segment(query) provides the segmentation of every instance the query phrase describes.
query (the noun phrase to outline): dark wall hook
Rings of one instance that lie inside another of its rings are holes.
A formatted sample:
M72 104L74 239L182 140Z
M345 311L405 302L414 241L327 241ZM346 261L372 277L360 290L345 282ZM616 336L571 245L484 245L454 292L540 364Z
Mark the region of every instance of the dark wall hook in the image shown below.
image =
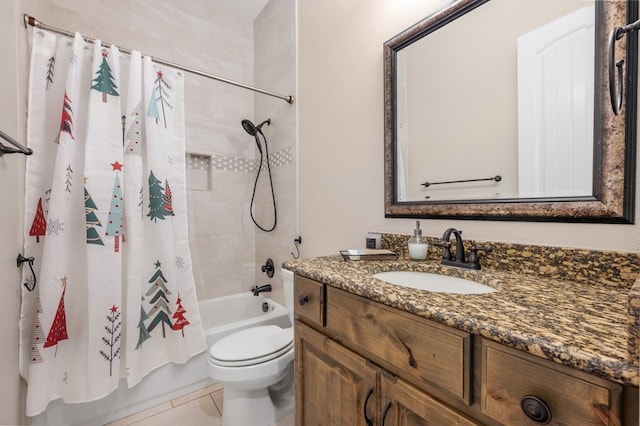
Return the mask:
M30 269L33 276L33 283L30 287L28 283L23 284L25 288L29 291L33 291L35 289L36 283L36 275L33 268L33 264L36 258L32 257L25 257L21 254L19 253L17 257L16 264L17 262L17 267L21 267L24 262L28 262L29 266Z
M300 257L299 244L303 243L302 242L302 238L303 237L299 236L298 237L294 239L294 245L296 249L297 255L294 255L293 251L292 253L291 251L291 255L294 259L298 259Z
M610 34L608 46L608 56L609 88L610 98L612 109L615 115L619 115L622 110L623 102L624 83L623 76L624 58L616 62L615 59L615 42L624 36L624 31L620 28L614 28Z
M608 45L608 56L609 90L612 109L615 115L619 115L622 110L623 104L624 80L623 69L625 61L622 59L616 62L615 57L615 42L621 39L625 34L640 30L640 19L621 28L616 26L610 33Z

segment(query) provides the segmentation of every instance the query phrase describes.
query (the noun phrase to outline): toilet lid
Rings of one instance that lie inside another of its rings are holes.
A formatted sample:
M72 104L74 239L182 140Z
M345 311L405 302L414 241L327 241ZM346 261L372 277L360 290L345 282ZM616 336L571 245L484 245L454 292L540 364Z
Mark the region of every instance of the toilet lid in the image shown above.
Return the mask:
M210 358L216 364L226 366L243 366L261 363L277 357L291 349L293 345L293 328L288 328L284 329L274 325L265 325L244 329L227 336L212 345L210 352Z

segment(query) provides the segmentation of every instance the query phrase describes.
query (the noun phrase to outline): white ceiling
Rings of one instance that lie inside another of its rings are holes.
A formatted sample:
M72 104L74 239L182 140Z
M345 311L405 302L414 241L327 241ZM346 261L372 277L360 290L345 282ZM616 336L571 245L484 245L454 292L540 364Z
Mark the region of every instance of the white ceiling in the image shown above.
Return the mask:
M267 3L269 0L212 0L212 3L219 7L235 14L243 17L253 22Z

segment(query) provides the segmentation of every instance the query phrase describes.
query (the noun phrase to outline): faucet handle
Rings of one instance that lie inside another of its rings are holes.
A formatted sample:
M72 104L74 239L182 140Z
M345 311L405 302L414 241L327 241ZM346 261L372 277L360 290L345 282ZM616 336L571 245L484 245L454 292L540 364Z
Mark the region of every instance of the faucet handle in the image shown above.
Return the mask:
M438 241L433 243L434 246L443 247L450 247L451 245L452 244L448 241Z
M477 254L478 251L482 251L489 252L493 251L492 247L489 247L477 246L474 245L470 247L470 252L468 262L471 266L472 269L481 269L480 263L479 262L479 258Z
M440 241L438 242L434 242L433 245L440 247L444 247L444 249L442 259L445 260L451 260L452 256L450 249L451 245L451 241Z

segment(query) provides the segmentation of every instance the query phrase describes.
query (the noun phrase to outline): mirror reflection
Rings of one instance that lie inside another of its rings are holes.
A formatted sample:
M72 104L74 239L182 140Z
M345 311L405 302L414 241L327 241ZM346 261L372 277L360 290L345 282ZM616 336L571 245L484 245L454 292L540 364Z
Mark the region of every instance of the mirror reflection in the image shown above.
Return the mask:
M593 1L575 0L492 0L398 51L396 55L396 201L540 198L593 196L594 144L594 107L595 7Z

